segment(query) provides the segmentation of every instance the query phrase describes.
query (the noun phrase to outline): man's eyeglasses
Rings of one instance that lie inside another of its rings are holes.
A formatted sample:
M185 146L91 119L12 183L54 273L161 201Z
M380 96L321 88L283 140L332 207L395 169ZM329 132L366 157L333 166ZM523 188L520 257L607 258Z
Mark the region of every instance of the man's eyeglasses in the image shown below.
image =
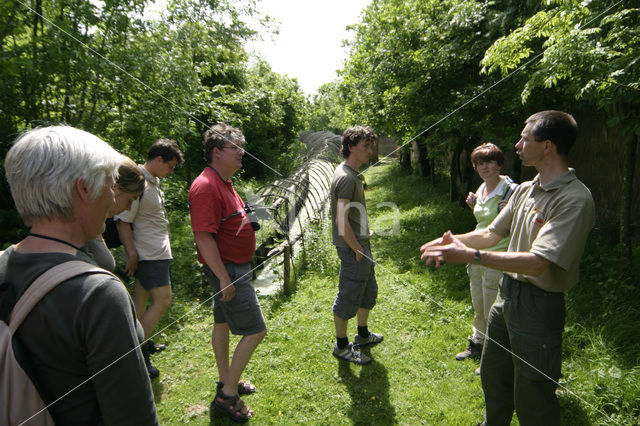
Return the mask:
M222 149L231 149L237 152L239 152L244 153L245 151L241 146L237 145L227 145L221 148Z

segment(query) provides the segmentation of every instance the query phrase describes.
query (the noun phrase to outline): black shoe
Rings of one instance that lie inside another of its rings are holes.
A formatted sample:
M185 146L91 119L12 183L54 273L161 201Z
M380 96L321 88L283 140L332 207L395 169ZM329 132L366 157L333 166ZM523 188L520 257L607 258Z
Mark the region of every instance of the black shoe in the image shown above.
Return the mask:
M154 354L162 351L166 349L166 345L162 344L157 344L150 339L145 343L149 352L149 354L153 355Z
M141 347L145 364L149 377L152 379L159 377L159 370L155 367L151 365L149 351L147 345L142 345Z
M455 359L459 361L464 360L468 358L477 358L481 356L482 350L483 345L478 343L474 343L469 336L468 340L469 343L466 349L462 352L456 354Z
M159 377L159 370L155 367L151 365L150 365L148 366L147 367L148 374L150 378L150 379L154 379L158 377Z

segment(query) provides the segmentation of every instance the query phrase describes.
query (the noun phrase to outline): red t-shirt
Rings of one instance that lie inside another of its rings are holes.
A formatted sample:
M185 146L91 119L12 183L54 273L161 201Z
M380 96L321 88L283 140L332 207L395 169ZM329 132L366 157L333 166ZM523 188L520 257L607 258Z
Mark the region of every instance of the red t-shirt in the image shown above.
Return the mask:
M249 262L253 258L256 243L255 234L243 208L244 203L233 187L230 180L223 181L221 177L208 166L193 182L190 188L188 196L192 230L211 232L217 244L223 264L234 262L240 264ZM199 263L205 263L197 247ZM228 217L237 212L242 212L232 217ZM228 218L223 223L222 218Z

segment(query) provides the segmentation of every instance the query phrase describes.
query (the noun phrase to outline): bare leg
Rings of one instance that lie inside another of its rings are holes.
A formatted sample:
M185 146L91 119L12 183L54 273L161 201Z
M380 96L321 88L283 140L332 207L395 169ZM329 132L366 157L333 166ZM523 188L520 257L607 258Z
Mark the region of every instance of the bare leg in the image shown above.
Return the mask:
M232 361L224 380L223 394L227 395L236 395L238 392L238 384L241 375L249 361L255 349L265 336L266 334L266 330L252 335L243 336L239 342L234 352Z
M348 321L343 319L338 316L334 314L334 321L336 332L336 336L340 338L344 338L347 337L347 329Z
M359 308L357 312L357 325L360 326L367 326L368 318L370 310L362 308Z
M133 299L137 317L139 321L140 320L147 307L147 303L149 296L149 292L143 288L138 279L135 279L135 285L133 295Z
M227 323L214 323L212 334L212 347L216 360L219 376L219 380L224 383L228 382L227 377L229 369L229 328Z
M149 338L163 314L167 311L171 303L171 285L152 288L149 292L151 296L151 304L140 316L140 321L143 327L145 334L145 339Z

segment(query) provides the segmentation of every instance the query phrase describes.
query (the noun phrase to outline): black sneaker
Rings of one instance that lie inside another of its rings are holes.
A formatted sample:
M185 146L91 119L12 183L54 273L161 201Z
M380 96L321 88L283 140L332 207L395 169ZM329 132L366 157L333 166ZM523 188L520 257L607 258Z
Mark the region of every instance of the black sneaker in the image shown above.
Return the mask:
M162 344L157 344L153 341L150 339L145 343L149 352L149 354L153 355L154 354L162 351L166 349L166 345Z
M149 350L146 344L143 344L141 347L142 352L146 368L148 372L149 377L152 379L159 377L159 370L155 367L151 365L150 359Z
M154 379L158 377L159 377L159 370L155 367L149 364L147 367L148 374L150 378L150 379Z
M456 354L455 359L459 361L464 360L468 358L478 358L481 356L483 344L473 342L470 337L468 339L469 343L466 349L460 353Z

